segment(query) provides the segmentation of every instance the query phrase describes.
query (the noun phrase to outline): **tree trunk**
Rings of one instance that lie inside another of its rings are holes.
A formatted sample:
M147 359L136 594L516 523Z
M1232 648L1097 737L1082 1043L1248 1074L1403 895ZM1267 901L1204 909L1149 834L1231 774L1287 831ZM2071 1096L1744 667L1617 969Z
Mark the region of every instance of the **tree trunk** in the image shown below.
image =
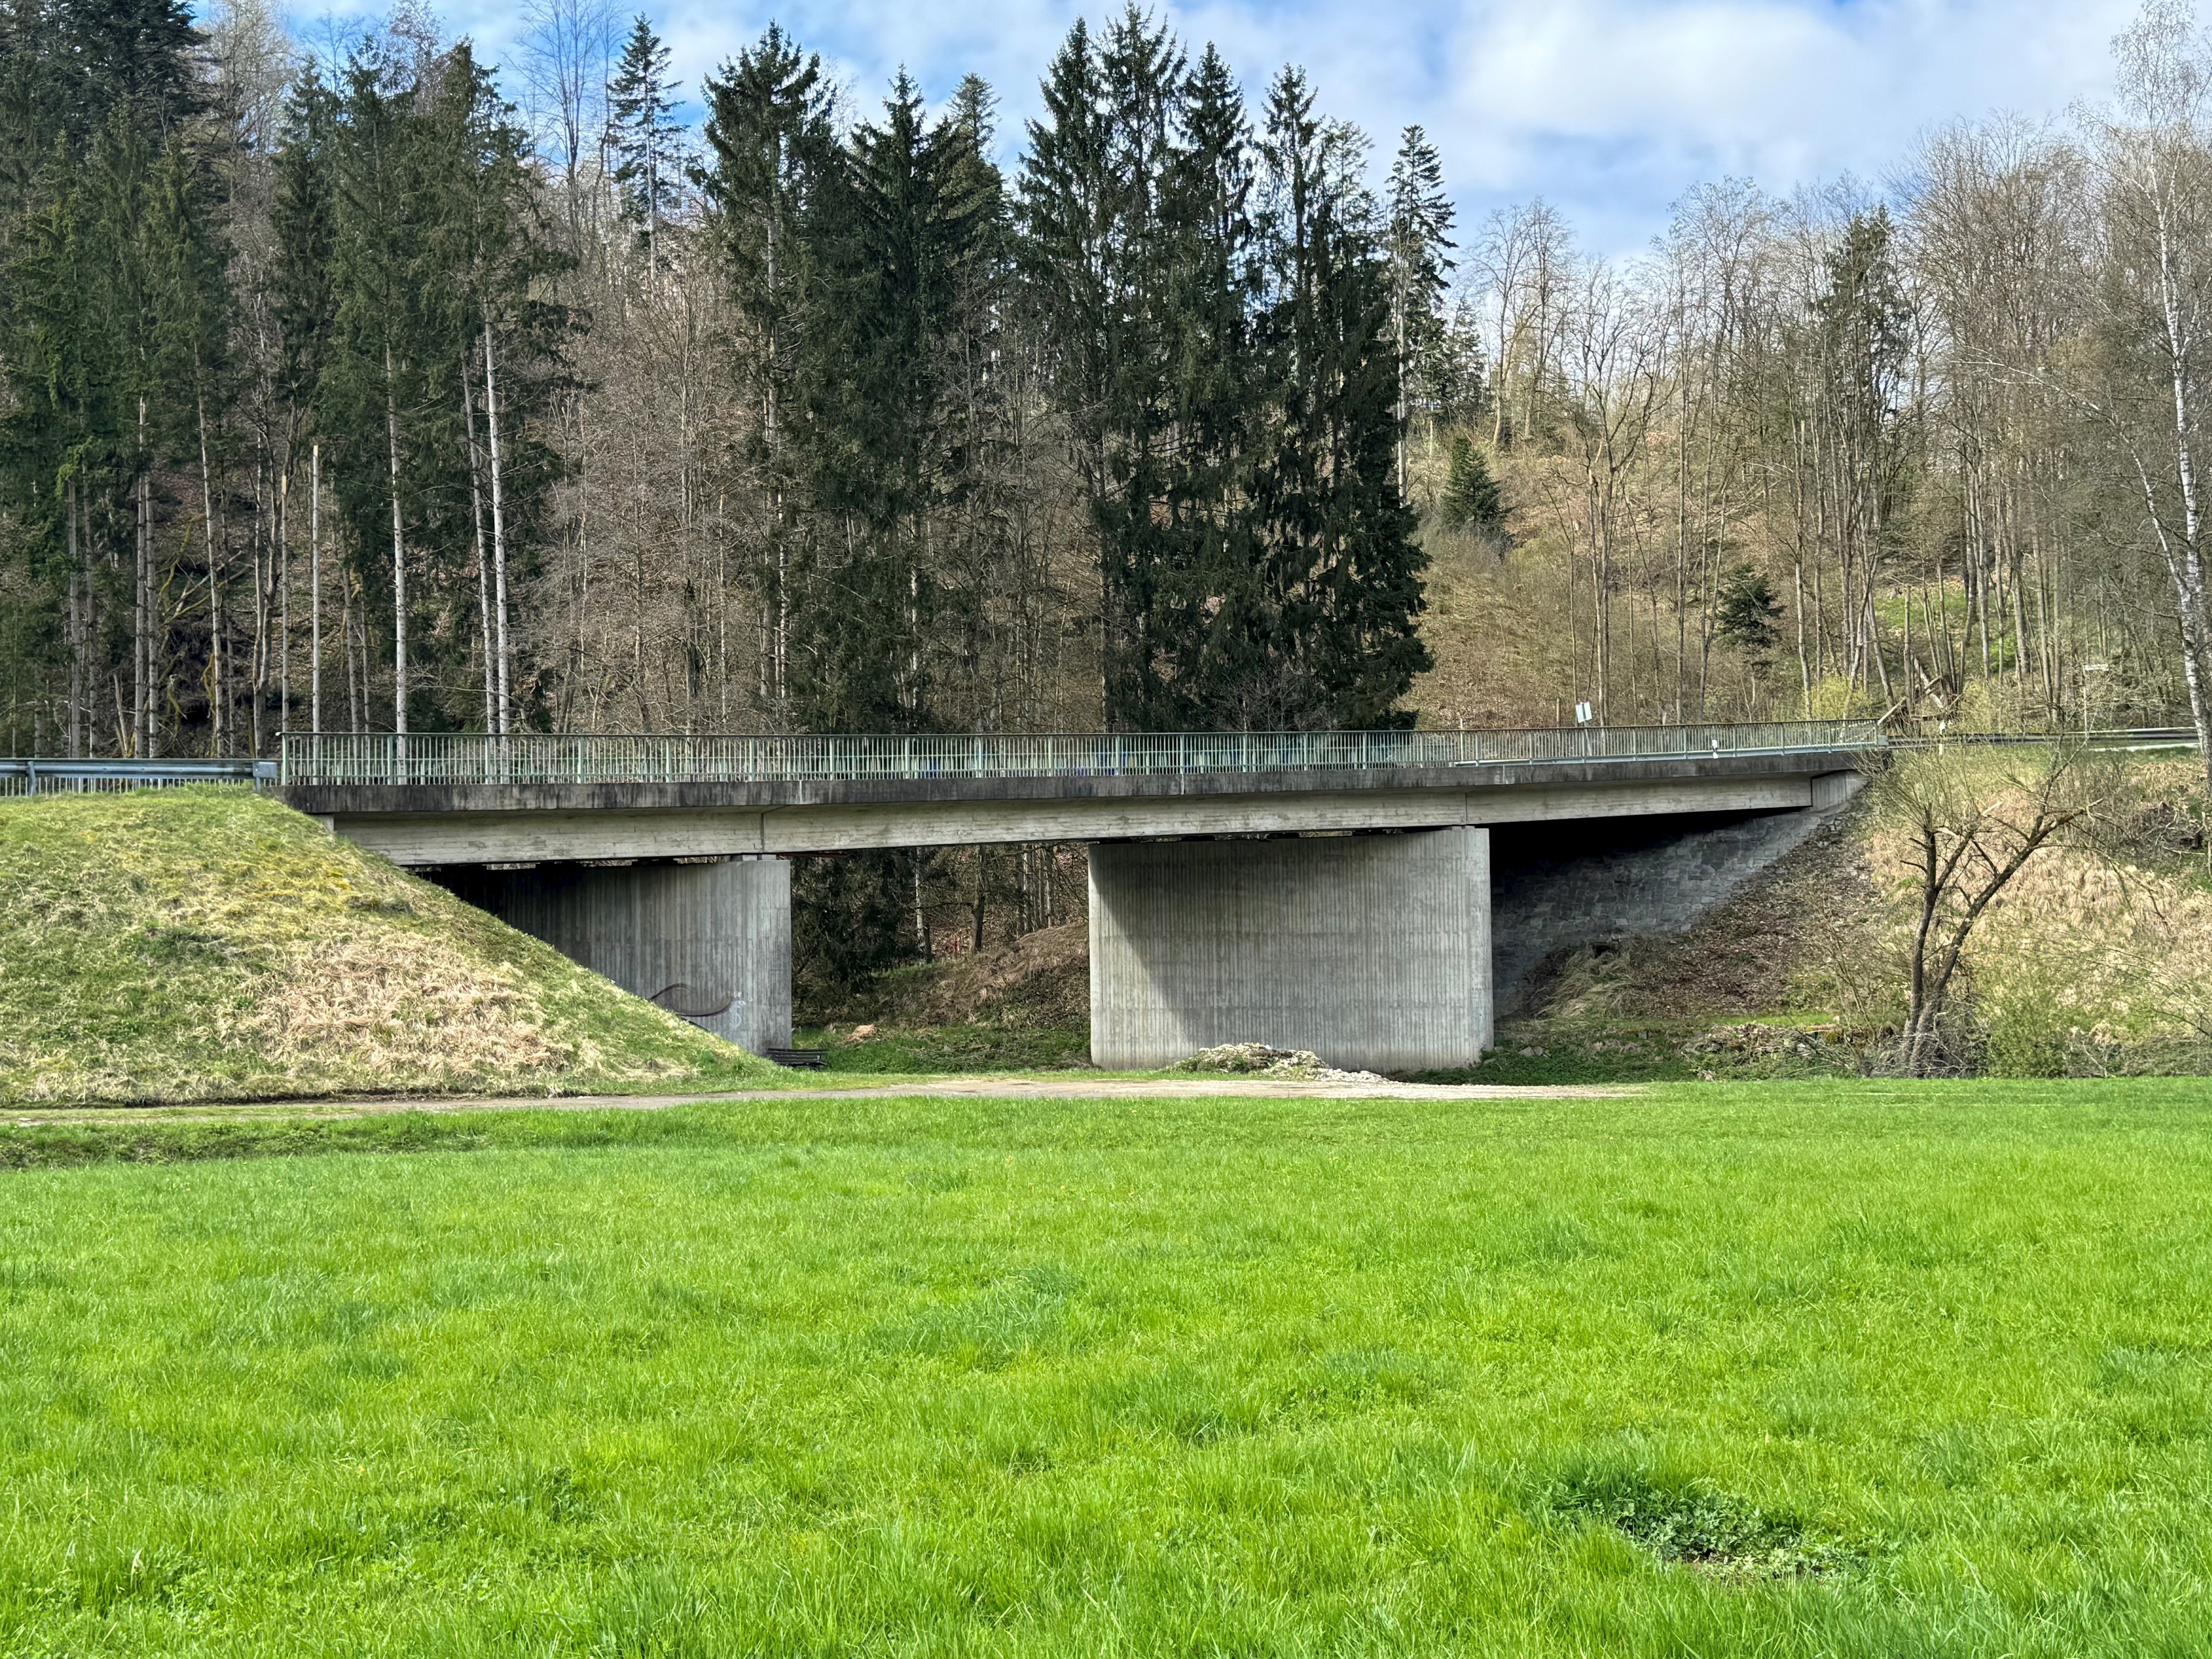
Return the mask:
M222 754L227 734L224 716L221 599L217 545L204 394L196 398L199 460L203 489L204 526L205 534L210 644L211 753Z
M146 399L138 398L137 454L138 473L132 488L135 539L132 702L131 752L139 758L151 757L154 745L153 600L149 462L145 453Z
M479 639L483 668L485 731L495 734L498 729L495 707L497 672L495 658L490 610L489 557L485 543L480 474L480 460L474 420L468 353L463 352L461 384L471 491L471 518L479 609Z
M2178 566L2168 550L2167 564L2175 578L2182 615L2185 672L2209 794L2212 794L2212 710L2207 709L2205 690L2202 684L2206 620L2204 583L2200 541L2201 520L2191 442L2192 428L2186 369L2188 344L2181 319L2179 286L2172 268L2172 233L2163 199L2157 205L2160 296L2169 355L2174 417L2174 441L2184 513L2183 556Z
M318 439L311 448L311 496L310 605L311 662L310 672L311 729L319 733L323 730L321 615L322 586L319 531L319 509L320 446Z
M70 665L67 725L64 753L68 758L82 758L84 731L87 725L86 649L88 629L84 614L87 588L80 554L77 478L72 472L66 485L66 538L69 568L68 621Z
M387 343L384 354L386 381L392 567L394 587L394 729L398 738L398 757L404 762L406 757L407 714L407 616L404 533L400 489L400 459L395 383L391 349Z
M501 460L493 336L488 318L483 325L487 416L489 451L493 538L494 629L497 661L497 732L503 736L510 730L511 720L510 652L507 623L508 605L507 570L504 528Z
M288 513L290 453L288 446L287 464L278 476L276 493L276 562L280 600L279 628L280 642L276 655L279 696L279 735L289 729L292 631L292 577L289 558Z

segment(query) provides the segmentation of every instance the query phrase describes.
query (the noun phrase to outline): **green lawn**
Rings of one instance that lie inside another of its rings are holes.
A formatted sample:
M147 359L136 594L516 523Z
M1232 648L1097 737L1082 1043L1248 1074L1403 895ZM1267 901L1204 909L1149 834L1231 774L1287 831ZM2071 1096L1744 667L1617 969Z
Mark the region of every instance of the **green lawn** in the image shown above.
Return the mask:
M1678 1086L1608 1102L812 1102L641 1113L450 1115L245 1132L1 1130L0 1315L0 1654L812 1654L2184 1655L2212 1645L2212 1086L2164 1081L2108 1085Z

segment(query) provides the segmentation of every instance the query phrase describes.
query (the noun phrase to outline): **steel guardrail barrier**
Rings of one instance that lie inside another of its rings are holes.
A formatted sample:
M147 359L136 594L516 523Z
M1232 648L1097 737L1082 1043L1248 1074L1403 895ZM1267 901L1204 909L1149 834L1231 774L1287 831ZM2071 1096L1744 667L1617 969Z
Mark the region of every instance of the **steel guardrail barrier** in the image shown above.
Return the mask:
M24 797L51 793L119 793L140 789L214 784L264 787L275 783L279 766L276 761L246 759L195 759L152 760L15 757L0 759L0 797Z
M1895 749L1942 749L1953 746L2016 746L2084 743L2091 748L2140 750L2197 748L2197 735L2192 727L2158 727L2027 733L1985 732L1951 732L1893 734L1888 742Z
M282 786L412 786L962 780L1006 778L1158 777L1237 773L1592 763L1818 752L1847 755L1885 746L1876 721L1850 720L1692 726L1536 728L1510 731L1352 731L1269 732L705 736L526 733L284 734L277 779Z

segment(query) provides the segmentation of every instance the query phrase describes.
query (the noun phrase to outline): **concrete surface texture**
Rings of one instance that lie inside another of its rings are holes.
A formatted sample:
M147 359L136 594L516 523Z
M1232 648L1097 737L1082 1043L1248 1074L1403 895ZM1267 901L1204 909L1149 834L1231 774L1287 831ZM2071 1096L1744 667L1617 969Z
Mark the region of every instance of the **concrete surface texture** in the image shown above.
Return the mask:
M792 1027L790 864L771 858L612 867L551 866L524 870L456 869L442 872L443 885L635 994L652 1000L713 1033L753 1052L790 1045Z
M1091 853L1091 1048L1094 1063L1113 1070L1170 1065L1202 1048L1238 1041L1313 1050L1331 1066L1401 1072L1472 1066L1491 1038L1489 830L1475 827L1405 834L1094 845Z

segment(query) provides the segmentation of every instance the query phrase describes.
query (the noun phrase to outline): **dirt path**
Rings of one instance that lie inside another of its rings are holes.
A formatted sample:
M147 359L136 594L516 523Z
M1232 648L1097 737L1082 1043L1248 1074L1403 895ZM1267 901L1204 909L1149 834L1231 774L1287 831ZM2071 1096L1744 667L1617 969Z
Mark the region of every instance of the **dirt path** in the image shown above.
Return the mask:
M1059 1100L1075 1099L1300 1098L1460 1101L1619 1097L1641 1092L1633 1085L1427 1085L1393 1082L1312 1082L1256 1079L1035 1079L980 1076L878 1085L750 1090L690 1094L334 1099L227 1104L0 1109L0 1123L26 1126L136 1118L202 1119L252 1117L340 1117L413 1111L453 1112L543 1108L562 1110L653 1110L692 1104L934 1097Z

